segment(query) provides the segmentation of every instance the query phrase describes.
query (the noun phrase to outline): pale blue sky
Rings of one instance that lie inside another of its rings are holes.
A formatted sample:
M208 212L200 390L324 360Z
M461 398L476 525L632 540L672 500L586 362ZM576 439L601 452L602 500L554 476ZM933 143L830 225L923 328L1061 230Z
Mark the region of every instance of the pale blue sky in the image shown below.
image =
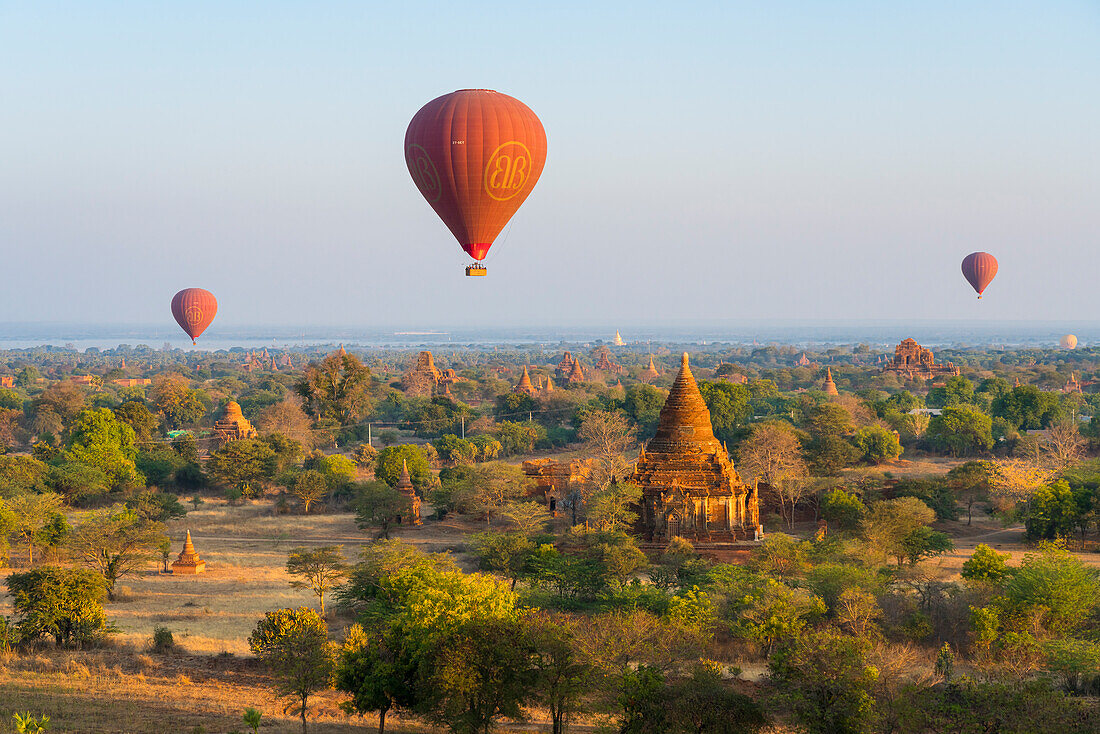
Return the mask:
M738 318L1089 319L1100 317L1096 248L1100 241L1100 2L760 2L653 3L15 2L0 0L0 261L4 266L0 320L170 322L168 302L178 288L201 285L219 295L221 327L262 323L448 325L704 322ZM521 98L541 117L549 138L548 163L539 185L491 252L487 279L463 278L467 258L415 189L402 160L404 128L422 103L464 87L491 87ZM1002 271L979 303L958 273L961 257L980 248L998 256Z

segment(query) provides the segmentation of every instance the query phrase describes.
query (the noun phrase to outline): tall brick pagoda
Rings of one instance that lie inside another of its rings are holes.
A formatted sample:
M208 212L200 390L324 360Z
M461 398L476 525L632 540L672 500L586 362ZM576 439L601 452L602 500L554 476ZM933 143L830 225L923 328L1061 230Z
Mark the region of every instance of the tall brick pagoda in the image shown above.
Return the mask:
M681 367L660 414L658 431L639 456L629 480L643 489L640 529L646 540L665 543L673 537L683 537L696 543L721 542L754 538L759 524L759 494L757 486L744 483L736 471L726 449L714 436L709 412L691 370L686 352L682 357Z

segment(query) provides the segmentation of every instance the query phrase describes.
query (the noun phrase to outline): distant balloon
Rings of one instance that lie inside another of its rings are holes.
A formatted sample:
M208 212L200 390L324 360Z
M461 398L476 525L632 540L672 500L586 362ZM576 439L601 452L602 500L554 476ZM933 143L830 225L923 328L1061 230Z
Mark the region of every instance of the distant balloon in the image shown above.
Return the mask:
M998 262L994 256L985 252L975 252L967 256L962 263L962 272L967 280L978 294L979 300L986 288L998 272Z
M418 189L456 238L463 249L478 262L467 268L467 275L485 275L485 269L481 263L498 235L532 191L544 168L547 149L546 135L539 119L525 104L508 95L485 89L464 89L436 98L420 109L409 124L404 141L406 163Z
M1076 336L1072 334L1067 334L1062 337L1060 341L1060 346L1065 349L1071 350L1075 349L1078 343L1078 340Z
M187 288L177 293L173 298L171 307L173 315L180 326L192 339L194 344L197 337L201 335L212 322L217 312L217 301L213 294L206 290L199 288Z

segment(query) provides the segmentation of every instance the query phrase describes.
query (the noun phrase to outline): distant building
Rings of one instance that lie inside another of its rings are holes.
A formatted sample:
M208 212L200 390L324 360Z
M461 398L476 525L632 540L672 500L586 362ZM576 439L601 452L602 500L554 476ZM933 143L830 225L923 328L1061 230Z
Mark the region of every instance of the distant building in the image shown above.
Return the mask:
M1066 394L1079 394L1083 393L1082 385L1075 373L1071 373L1071 375L1065 386L1062 388L1062 392Z
M932 380L960 375L960 369L949 362L936 364L932 351L923 347L915 342L913 338L907 338L897 346L893 359L883 367L883 373L893 373L909 379L915 379Z
M519 381L512 391L514 393L527 395L531 397L537 397L540 391L532 384L527 367L525 364L521 377Z
M741 480L725 448L714 436L709 412L690 369L686 352L682 358L681 368L661 411L656 435L642 451L628 480L643 489L640 529L647 540L664 543L675 537L684 537L695 543L719 542L755 538L759 525L759 494L757 485L749 485Z
M416 365L402 377L402 387L408 394L429 396L439 394L449 394L450 385L458 379L454 370L450 369L442 371L435 366L433 356L430 351L421 351L418 355Z
M596 362L593 369L605 372L620 374L624 371L622 365L611 361L610 356L610 352L606 346L601 346L596 349Z
M614 346L625 346L625 343L618 330L617 329L613 342Z
M14 387L15 377L12 375L0 375L0 388L10 388Z
M403 468L397 483L394 488L398 492L403 495L408 503L409 511L402 516L398 515L398 522L413 525L421 525L421 501L416 492L407 467L407 462L403 459Z
M124 378L113 380L112 383L121 387L137 387L151 385L151 379L145 378Z
M840 395L831 374L831 368L827 367L826 376L821 389L828 395L835 396Z
M660 377L660 373L655 366L652 355L651 354L649 361L648 367L641 373L640 378L643 382L652 382Z
M173 574L195 575L205 572L205 562L199 556L195 550L189 530L188 529L186 536L184 548L179 555L176 561L171 564Z
M795 361L796 366L803 367L810 367L812 364L805 353L802 353L796 362Z

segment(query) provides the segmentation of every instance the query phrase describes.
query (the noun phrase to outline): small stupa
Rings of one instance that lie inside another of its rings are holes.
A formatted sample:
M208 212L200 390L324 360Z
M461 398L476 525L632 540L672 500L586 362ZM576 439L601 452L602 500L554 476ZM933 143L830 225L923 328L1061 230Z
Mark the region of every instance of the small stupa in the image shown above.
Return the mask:
M529 374L527 366L525 365L520 379L518 383L513 389L513 393L527 395L531 397L537 397L538 393L538 389L532 384Z
M571 370L567 378L567 382L571 384L581 382L583 382L585 378L584 372L579 360L574 360L572 366Z
M396 491L408 498L411 506L411 510L407 517L403 517L402 521L407 520L407 524L414 525L420 525L422 521L420 512L421 502L415 491L413 483L407 467L407 461L403 459L403 466L401 474L395 487Z
M652 355L650 357L648 366L641 375L641 379L644 381L654 380L660 377L660 373L655 366Z
M554 384L551 377L548 374L544 390L546 393L550 393L554 391Z
M178 557L176 561L171 564L172 574L178 574L193 575L205 572L205 562L199 556L195 550L189 530L188 529L186 536L184 548Z
M827 371L825 380L822 386L822 390L828 395L834 396L839 395L839 393L831 374L831 368L827 367Z

